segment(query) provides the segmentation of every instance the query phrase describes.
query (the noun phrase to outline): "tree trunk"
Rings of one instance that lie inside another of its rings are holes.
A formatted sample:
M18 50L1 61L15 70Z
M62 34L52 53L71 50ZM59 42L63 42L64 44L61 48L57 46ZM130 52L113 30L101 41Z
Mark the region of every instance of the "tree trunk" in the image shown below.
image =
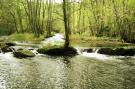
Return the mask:
M70 43L69 36L69 30L70 28L68 24L69 19L68 21L69 18L67 14L68 13L67 8L67 4L68 4L66 0L63 0L63 16L64 20L65 32L65 38L66 36L65 41L65 48L68 48Z

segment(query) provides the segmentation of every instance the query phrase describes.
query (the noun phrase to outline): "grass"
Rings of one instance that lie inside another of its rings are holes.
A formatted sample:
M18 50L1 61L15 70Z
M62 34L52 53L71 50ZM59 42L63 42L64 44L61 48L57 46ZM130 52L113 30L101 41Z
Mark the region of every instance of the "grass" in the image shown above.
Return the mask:
M43 40L44 38L44 36L43 35L39 37L35 37L34 34L30 33L15 33L11 35L12 40L15 41L28 42L39 42Z
M131 46L135 46L135 44L125 43L120 40L120 38L116 38L106 37L97 37L82 35L72 35L70 36L71 42L71 44L75 46L91 47L124 47Z

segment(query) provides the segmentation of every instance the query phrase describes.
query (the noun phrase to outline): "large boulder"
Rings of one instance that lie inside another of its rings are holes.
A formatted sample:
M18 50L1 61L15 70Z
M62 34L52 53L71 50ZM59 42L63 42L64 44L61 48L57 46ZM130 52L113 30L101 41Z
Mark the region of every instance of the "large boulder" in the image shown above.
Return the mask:
M134 56L135 54L135 49L133 48L114 48L116 49L108 48L100 48L98 51L98 53L103 54L109 55L122 56Z
M18 58L23 58L30 57L34 57L36 55L34 53L28 50L21 50L13 52L14 56Z
M135 49L129 48L131 49L126 49L126 54L125 52L126 56L134 56L135 54Z
M126 51L124 48L116 48L115 51L115 55L122 56L124 56Z
M97 53L109 55L114 55L114 50L111 48L100 48Z
M131 48L127 49L121 48L116 48L115 51L115 55L122 56L134 56L135 54L135 49Z
M67 48L60 47L58 48L41 48L37 50L38 53L45 54L53 56L75 56L77 54L77 50L75 48L71 47Z

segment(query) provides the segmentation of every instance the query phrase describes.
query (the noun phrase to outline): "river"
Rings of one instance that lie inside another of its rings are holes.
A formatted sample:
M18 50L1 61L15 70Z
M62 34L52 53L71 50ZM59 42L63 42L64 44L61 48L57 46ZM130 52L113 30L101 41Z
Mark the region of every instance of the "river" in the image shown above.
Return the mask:
M38 55L34 58L20 59L15 58L12 53L7 53L3 54L0 54L0 89L135 89L135 57L110 57L102 55L95 54L95 58L94 56L86 56L86 54L82 55L78 55L74 57L52 57L45 55Z

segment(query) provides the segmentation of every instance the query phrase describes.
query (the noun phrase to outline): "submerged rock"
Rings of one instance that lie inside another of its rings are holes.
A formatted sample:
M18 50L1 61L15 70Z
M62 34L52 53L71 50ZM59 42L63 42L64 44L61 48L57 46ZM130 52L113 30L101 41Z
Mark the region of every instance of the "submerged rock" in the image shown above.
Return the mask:
M61 47L59 48L48 48L50 49L46 48L41 48L37 50L39 52L37 53L45 54L53 56L75 56L77 54L77 50L76 49L72 47L66 48Z
M110 55L115 55L115 51L111 48L100 48L97 53Z
M36 55L34 53L28 50L21 50L13 52L14 56L18 58L23 58L30 57L34 57Z

